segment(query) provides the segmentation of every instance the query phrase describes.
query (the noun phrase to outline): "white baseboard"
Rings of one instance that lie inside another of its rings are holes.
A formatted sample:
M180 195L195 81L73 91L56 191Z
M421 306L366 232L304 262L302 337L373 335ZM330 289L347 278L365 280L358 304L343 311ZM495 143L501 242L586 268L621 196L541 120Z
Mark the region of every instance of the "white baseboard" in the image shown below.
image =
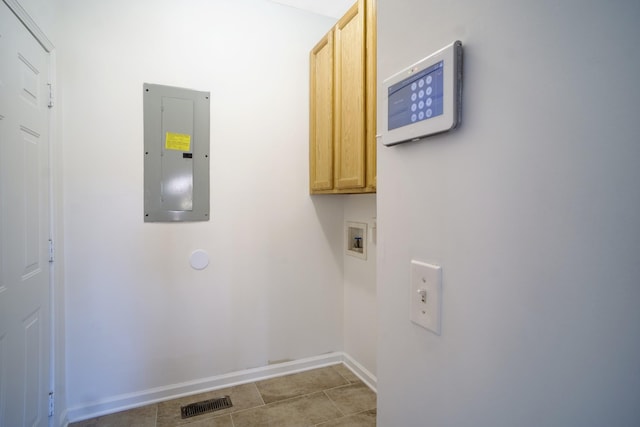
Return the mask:
M375 376L363 366L355 360L345 353L341 353L343 354L343 363L370 388L377 393L377 377Z
M64 427L68 426L69 422L67 415L67 410L65 409L58 417L58 426L64 426Z
M74 422L173 399L229 387L318 368L336 364L343 363L366 384L375 391L376 387L376 377L349 356L341 352L334 352L328 354L277 364L234 372L198 380L159 387L139 392L120 395L112 398L91 402L68 409L66 417L70 422Z

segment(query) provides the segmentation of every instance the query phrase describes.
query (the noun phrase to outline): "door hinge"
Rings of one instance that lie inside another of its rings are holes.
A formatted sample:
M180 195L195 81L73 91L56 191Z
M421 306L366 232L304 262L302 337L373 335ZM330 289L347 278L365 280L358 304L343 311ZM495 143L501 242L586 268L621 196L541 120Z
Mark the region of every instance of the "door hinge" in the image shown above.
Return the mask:
M50 83L48 83L49 93L48 104L48 108L53 108L54 104L53 99L53 91L52 84Z
M54 262L54 247L52 239L49 239L48 244L49 242L48 251L49 257L49 261L50 263Z
M49 396L48 415L50 417L52 417L54 414L54 393L50 391Z

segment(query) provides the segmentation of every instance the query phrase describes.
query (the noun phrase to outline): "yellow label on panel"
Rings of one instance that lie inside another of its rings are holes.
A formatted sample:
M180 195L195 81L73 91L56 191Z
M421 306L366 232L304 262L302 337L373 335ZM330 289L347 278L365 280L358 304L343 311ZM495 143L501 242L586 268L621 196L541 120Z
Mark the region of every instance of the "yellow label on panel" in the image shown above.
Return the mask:
M191 140L191 136L188 134L182 134L167 132L166 135L165 149L167 150L190 151Z

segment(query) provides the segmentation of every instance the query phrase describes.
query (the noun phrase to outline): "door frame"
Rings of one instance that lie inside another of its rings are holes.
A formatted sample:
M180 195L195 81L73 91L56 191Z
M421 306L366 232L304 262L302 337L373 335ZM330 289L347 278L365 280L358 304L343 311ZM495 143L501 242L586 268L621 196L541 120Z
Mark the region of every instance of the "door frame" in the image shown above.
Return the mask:
M49 418L49 426L65 425L67 421L66 399L64 395L64 380L65 372L64 357L63 288L57 285L63 282L61 268L55 269L56 263L49 262L49 319L50 324L49 361L49 391L54 393L55 403L53 416ZM53 248L62 248L62 224L61 211L56 196L59 186L57 176L58 171L55 160L59 154L56 144L57 115L55 109L50 105L48 122L49 130L48 134L49 154L48 164L49 168L49 201L48 212L50 239L54 244ZM56 88L56 67L55 46L25 8L16 0L2 0L16 17L42 47L49 56L49 84L52 88ZM51 253L52 259L62 266L62 250Z
M2 0L22 23L40 44L44 48L47 53L51 54L55 47L46 35L29 14L17 0Z

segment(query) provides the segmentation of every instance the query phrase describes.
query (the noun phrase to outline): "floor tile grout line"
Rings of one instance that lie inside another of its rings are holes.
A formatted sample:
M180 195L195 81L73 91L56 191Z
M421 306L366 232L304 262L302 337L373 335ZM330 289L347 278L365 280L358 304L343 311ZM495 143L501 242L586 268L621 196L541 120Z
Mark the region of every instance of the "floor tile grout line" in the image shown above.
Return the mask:
M295 399L299 399L320 393L323 393L325 396L341 414L344 414L336 405L334 401L327 395L326 391L334 389L341 386L331 388L318 390L313 392L299 395L283 399L268 403L263 403L263 405L254 406L249 408L245 408L237 411L231 412L228 414L231 415L237 414L258 408L267 407L271 405L276 404L287 402Z
M238 411L233 412L236 413L247 411L253 409L262 407L266 407L273 404L285 402L292 400L297 399L319 393L324 392L324 389L316 391L310 393L302 394L271 402L267 403L266 402L261 405L255 406L250 408L246 408Z
M342 416L343 417L345 416L344 412L340 409L330 396L328 395L327 390L323 390L323 392L327 398L331 403L338 411ZM337 417L340 418L342 417Z
M254 382L252 383L256 390L264 406L266 403L262 394L257 384L257 382Z
M264 400L264 398L257 385L257 382L251 383L255 386L262 401L263 405L256 406L251 408L248 408L231 413L229 414L237 413L249 410L263 406L268 406L272 404L283 402L312 395L318 393L322 392L329 400L338 411L345 416L343 412L337 407L335 403L331 398L325 391L356 385L361 381L357 382L353 382L346 378L346 377L336 370L334 370L347 384L342 384L332 387L320 389L309 393L302 394L271 402L267 403Z
M229 412L227 415L229 415L231 419L232 423L232 427L236 425L235 424L233 420L233 415L263 407L265 407L268 405L264 400L264 399L257 386L256 382L252 382L254 383L249 383L254 386L262 403L262 404L258 405Z
M273 404L285 402L310 396L319 393L323 393L333 406L341 415L338 417L325 420L320 423L314 424L314 427L330 421L334 421L364 413L378 408L376 407L367 409L350 414L346 414L337 406L335 401L325 392L342 387L347 387L356 383L347 384L330 388L299 395L284 399L268 403L264 402L260 393L260 396L263 401L263 405L260 405L233 412L228 414L231 417L232 427L235 427L235 423L233 417L234 415L238 414L259 408L267 407Z
M351 381L347 378L340 372L336 369L333 370L338 373L338 375L344 379L347 383L351 383Z
M325 389L323 389L323 391L334 390L341 388L352 387L350 386L360 385L357 383L350 383L348 384L341 385L333 387L332 387ZM366 384L365 385L366 387Z
M342 366L349 371L350 375L354 376L357 378L354 380L352 380L342 373L337 369L334 369L347 383L352 384L360 382L362 382L362 380L355 375L347 365L343 362L341 366ZM336 366L338 365L333 365Z
M354 413L346 415L344 415L340 417L329 420L324 421L320 423L315 424L313 427L322 426L320 425L325 424L330 421L336 421L347 418L366 413L375 410L377 410L377 408L372 408L370 409L369 409Z
M318 389L309 393L301 394L294 396L288 397L284 399L278 400L272 402L266 403L263 398L262 393L261 394L258 388L258 392L265 405L268 405L273 403L280 402L292 399L299 397L306 396L316 393L323 392L328 390L332 390L344 387L353 386L359 384L358 382L351 382L345 378L341 377L346 381L346 384L342 384L331 387Z

